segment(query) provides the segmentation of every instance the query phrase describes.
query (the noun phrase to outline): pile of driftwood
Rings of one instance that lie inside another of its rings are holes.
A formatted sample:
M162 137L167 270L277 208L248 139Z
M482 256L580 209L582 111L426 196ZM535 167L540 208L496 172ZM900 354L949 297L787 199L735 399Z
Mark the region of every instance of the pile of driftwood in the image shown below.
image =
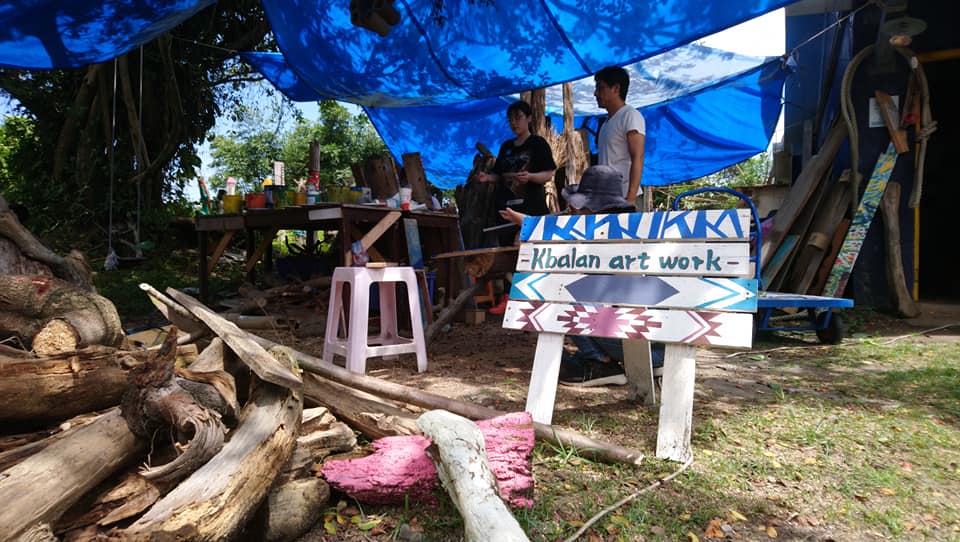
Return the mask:
M179 290L140 286L172 324L163 343L146 349L130 346L123 335L112 304L89 289L53 276L19 273L8 278L20 296L4 296L2 310L16 313L14 303L47 307L45 311L20 310L20 321L33 320L41 324L8 333L22 348L0 344L0 503L0 540L221 540L239 537L260 540L293 540L319 522L333 490L365 502L435 502L435 488L444 487L463 516L466 539L526 540L509 507L533 505L530 457L534 437L571 447L600 460L638 464L641 453L533 422L526 413L509 414L357 374L253 334ZM55 319L70 340L52 341L52 351L38 352L37 334ZM41 303L55 292L63 299L87 299L87 303ZM83 327L93 318L103 330L95 335ZM374 442L358 450L357 434ZM70 316L85 311L84 319Z

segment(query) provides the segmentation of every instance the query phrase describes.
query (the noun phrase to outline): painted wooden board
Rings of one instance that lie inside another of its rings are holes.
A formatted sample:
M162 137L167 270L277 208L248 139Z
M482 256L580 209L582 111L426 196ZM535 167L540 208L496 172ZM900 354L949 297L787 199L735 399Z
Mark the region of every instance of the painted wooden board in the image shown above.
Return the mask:
M670 343L699 344L723 347L748 348L752 345L753 323L753 314L729 312L703 312L695 311L615 307L574 303L551 303L532 301L512 301L508 302L503 321L503 328L541 332L616 338L644 338L651 341Z
M584 215L550 215L525 218L521 228L520 241L561 241L671 239L749 239L750 209L728 209L722 210L681 211Z
M624 243L525 243L520 246L516 266L516 271L534 271L596 273L639 273L653 275L698 275L736 277L752 277L749 243L743 242L657 242L653 243L633 242Z
M557 302L575 302L670 308L740 311L757 312L757 279L714 278L636 275L574 274L562 273L518 273L514 274L510 295L511 299Z
M853 307L855 303L851 299L802 294L775 292L763 292L757 300L758 308L784 308L788 307L801 308L846 308Z
M859 204L858 208L839 252L835 260L822 294L828 297L840 297L843 293L866 236L896 163L897 156L893 143L890 143L886 151L879 158Z
M763 284L767 287L772 284L774 278L784 264L788 257L799 241L799 235L788 235L783 241L772 258L762 271L762 278Z

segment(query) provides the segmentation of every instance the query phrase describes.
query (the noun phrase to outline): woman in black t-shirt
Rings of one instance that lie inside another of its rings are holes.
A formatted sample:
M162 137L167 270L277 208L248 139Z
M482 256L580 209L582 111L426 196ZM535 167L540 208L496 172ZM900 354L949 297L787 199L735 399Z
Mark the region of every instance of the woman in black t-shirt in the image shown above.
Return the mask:
M495 193L498 225L507 223L498 212L509 208L527 215L545 215L549 213L546 201L545 183L552 181L557 167L553 158L551 148L544 138L531 133L530 126L532 111L529 104L522 101L511 103L507 110L507 116L510 127L516 137L503 143L500 148L496 162L491 172L479 172L473 177L479 182L497 182ZM499 235L499 245L504 246L513 246L516 236L516 229L510 229ZM488 311L493 314L504 314L508 296L505 291L500 302Z
M478 172L474 178L480 182L497 182L495 196L498 211L508 207L528 215L544 215L549 213L546 203L545 184L552 181L556 167L550 147L544 138L531 133L530 126L532 111L528 103L521 101L511 103L507 110L507 116L510 127L517 137L506 141L501 145L496 162L491 172Z

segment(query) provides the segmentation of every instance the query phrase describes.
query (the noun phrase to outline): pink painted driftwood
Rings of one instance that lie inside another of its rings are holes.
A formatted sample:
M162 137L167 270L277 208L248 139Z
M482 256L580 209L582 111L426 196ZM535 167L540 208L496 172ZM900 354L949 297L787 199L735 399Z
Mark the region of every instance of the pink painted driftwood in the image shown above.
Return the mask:
M432 443L421 435L385 437L372 442L373 453L362 458L345 460L327 460L320 469L330 486L362 502L371 503L402 503L405 496L416 502L437 503L433 491L439 488L439 480L433 463L424 450ZM530 413L518 412L476 422L484 437L489 464L497 480L500 496L511 506L517 508L532 508L533 481L530 458L534 443L534 430Z

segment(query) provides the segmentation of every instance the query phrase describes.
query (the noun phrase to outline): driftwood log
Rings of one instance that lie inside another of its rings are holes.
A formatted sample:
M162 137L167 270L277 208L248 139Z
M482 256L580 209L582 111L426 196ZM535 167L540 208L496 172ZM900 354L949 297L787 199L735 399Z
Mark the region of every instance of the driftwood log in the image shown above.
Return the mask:
M400 401L428 409L443 409L474 420L492 418L503 415L504 412L444 397L417 389L354 373L310 355L299 351L291 350L300 368L356 389L394 400ZM596 440L575 432L534 422L536 437L554 444L577 449L580 454L595 460L606 462L618 462L633 465L640 465L645 455L636 450ZM244 332L240 332L246 337L263 347L271 348L280 345L265 338Z
M338 418L372 439L376 439L388 436L417 434L416 415L409 410L403 409L399 403L387 400L371 394L356 390L333 381L307 372L304 376L304 391L306 399L329 408Z
M76 350L83 347L97 344L116 347L122 344L124 335L119 316L112 302L94 293L80 289L68 282L52 277L36 275L0 275L0 336L18 336L24 343L31 342L36 353L46 355Z
M229 413L230 400L224 398L216 387L207 383L187 379L177 374L174 367L177 329L173 327L160 350L150 356L146 362L130 371L128 388L123 396L121 409L131 431L147 441L172 432L174 443L184 442L184 452L168 463L144 468L141 473L145 478L162 482L174 482L188 476L221 450L226 432L221 416Z
M75 430L70 434L0 474L0 502L6 503L0 509L0 524L4 527L0 535L0 541L16 540L21 533L40 524L51 523L84 495L137 456L144 448L145 442L135 436L128 428L118 409L112 409L94 421Z
M111 531L108 535L118 540L143 540L184 539L199 541L218 541L230 538L241 530L267 495L275 478L289 458L294 447L302 413L302 401L299 395L286 388L260 381L242 411L237 428L231 432L231 439L213 458L192 474L130 526L124 529Z
M33 264L25 264L20 256L49 268L52 275L70 283L83 291L95 292L92 280L92 271L81 252L73 251L66 257L60 256L46 247L29 231L21 223L4 198L0 195L0 237L7 238L16 248L20 255L15 255L9 246L1 253L7 256L0 260L0 274L29 274L37 267Z
M0 351L0 424L14 423L33 424L44 422L64 420L77 415L118 405L126 384L128 363L122 361L116 349L98 346L70 353L46 357L9 357Z
M439 477L464 520L465 540L469 542L490 540L494 537L501 542L528 541L528 538L497 492L495 478L487 460L484 437L477 425L465 418L445 411L435 410L422 414L416 423L434 443L427 450L433 460Z

